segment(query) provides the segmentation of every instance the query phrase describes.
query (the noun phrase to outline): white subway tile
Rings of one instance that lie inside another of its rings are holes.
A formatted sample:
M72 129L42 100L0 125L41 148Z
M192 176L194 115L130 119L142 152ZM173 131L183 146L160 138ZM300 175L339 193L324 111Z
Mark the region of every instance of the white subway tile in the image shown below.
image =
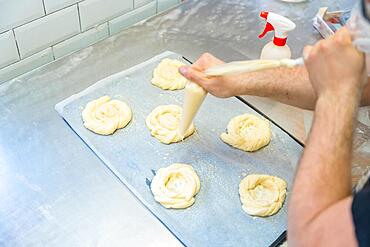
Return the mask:
M93 28L85 32L75 36L54 46L53 45L53 50L55 59L57 59L64 56L87 47L109 36L108 27L108 25L109 24L105 23L95 28Z
M123 14L133 9L133 0L87 0L80 3L79 4L81 22L82 30L84 31L94 26L102 23L111 19L115 17Z
M154 0L134 0L134 8L138 8L143 6L151 2L152 1Z
M81 1L82 0L44 0L45 8L47 14L48 14L55 11L66 7Z
M44 15L44 10L42 0L0 0L0 33L6 31L30 21L38 18Z
M6 67L2 69L0 69L0 84L10 80L18 76L34 69L52 61L53 61L53 57L52 50L51 48L48 48L27 58Z
M158 12L161 12L166 10L180 3L182 1L178 0L157 0L158 2Z
M0 68L2 68L6 66L19 60L19 57L14 37L13 32L14 31L9 31L2 34L0 34Z
M134 24L139 22L152 16L156 13L156 2L154 1L146 5L136 9L128 13L118 17L110 21L109 22L110 33L113 34L117 33L122 30Z
M22 26L14 30L20 53L22 59L68 38L80 32L80 28L77 7L77 5L75 5L56 12Z

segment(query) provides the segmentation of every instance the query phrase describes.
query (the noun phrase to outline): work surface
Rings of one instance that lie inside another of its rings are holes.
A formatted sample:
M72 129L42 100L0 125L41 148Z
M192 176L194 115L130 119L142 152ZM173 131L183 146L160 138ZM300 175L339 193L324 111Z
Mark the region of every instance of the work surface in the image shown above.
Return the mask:
M203 52L208 51L227 61L258 57L261 49L268 40L258 41L257 36L264 24L258 18L259 10L271 10L291 17L299 27L291 35L288 41L294 56L299 56L305 43L314 43L319 37L313 29L311 20L320 5L331 5L333 9L352 6L352 1L312 1L302 4L287 4L279 1L203 0L201 1L189 1L169 12L156 17L145 23L125 31L107 40L13 80L0 86L0 245L11 246L133 246L175 246L180 244L135 198L128 190L102 163L61 119L53 108L55 104L65 98L84 89L101 79L130 67L166 50L171 50L194 60ZM369 129L365 124L361 124L357 134L355 162L360 165L368 163ZM282 114L276 104L267 112L274 117ZM257 107L263 108L271 104L251 98ZM280 124L284 126L296 121L285 116Z
M56 108L65 121L104 163L171 232L187 246L246 246L269 246L287 228L287 202L277 214L269 217L251 217L242 210L238 192L241 179L248 174L267 174L280 177L287 182L287 201L289 200L296 166L303 148L288 135L276 126L271 124L272 139L267 147L255 152L248 153L232 147L224 143L219 136L225 129L230 119L238 115L247 113L259 115L236 98L220 99L210 95L205 99L194 123L196 127L196 133L180 142L165 146L152 136L145 123L146 116L157 106L171 104L182 105L184 90L166 91L154 86L150 82L154 68L165 58L172 58L187 63L180 55L169 52L164 52L134 67L103 79L80 93L76 94L57 104ZM189 208L180 210L166 209L154 200L149 186L156 171L173 163L182 163L191 164L200 178L201 188L196 197L196 202ZM84 127L81 117L81 108L94 99L103 95L108 95L126 102L131 107L134 116L129 125L110 136L97 135Z

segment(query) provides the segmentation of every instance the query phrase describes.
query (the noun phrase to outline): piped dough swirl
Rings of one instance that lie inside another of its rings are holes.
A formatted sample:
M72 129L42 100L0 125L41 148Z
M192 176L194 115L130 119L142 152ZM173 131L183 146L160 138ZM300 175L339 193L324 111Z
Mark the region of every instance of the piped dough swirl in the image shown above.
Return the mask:
M82 117L85 127L95 133L103 135L109 135L113 133L118 129L123 128L130 122L132 118L132 114L131 110L127 104L121 101L117 100L109 100L112 99L108 96L104 96L89 102L86 106L82 112Z
M264 217L272 215L278 212L282 206L286 196L286 190L287 184L283 179L273 176L256 174L252 174L245 177L241 182L239 186L239 191L240 199L242 203L242 207L244 211L250 215Z
M160 168L152 180L151 185L151 190L154 196L154 199L166 208L175 208L177 209L186 208L192 205L195 201L195 195L199 192L200 188L200 181L198 176L194 170L192 166L185 164L176 163L164 168Z
M174 90L183 89L187 83L187 79L180 74L178 70L180 67L186 65L178 60L166 58L161 61L158 66L154 69L153 76L151 83L156 86L162 89L167 90Z
M158 139L161 143L168 144L178 142L194 133L195 129L193 122L183 137L179 135L179 127L181 118L182 110L180 106L174 105L162 105L157 107L147 116L146 120L146 124L150 131L152 136Z
M270 125L268 120L262 119L254 115L250 114L244 114L235 117L231 119L227 126L227 133L222 133L220 137L226 143L232 146L242 150L251 152L259 149L269 144L271 138L271 134Z

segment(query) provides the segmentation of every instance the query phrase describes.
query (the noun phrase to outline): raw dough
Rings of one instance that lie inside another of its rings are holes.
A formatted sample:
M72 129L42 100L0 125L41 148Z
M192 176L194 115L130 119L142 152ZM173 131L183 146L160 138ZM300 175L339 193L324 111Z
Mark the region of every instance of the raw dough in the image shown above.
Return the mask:
M200 186L200 181L198 176L191 165L176 163L165 168L161 168L158 170L151 183L151 190L154 196L154 199L165 207L168 208L186 208L192 205L195 201L194 196L199 192Z
M250 114L244 114L232 118L227 127L227 133L222 133L220 137L226 143L232 146L242 150L251 152L259 149L269 144L271 137L271 132L269 122L268 120L262 119L254 115Z
M85 127L90 130L98 134L105 135L109 135L113 133L118 129L123 128L130 122L132 118L132 114L131 110L127 104L121 101L117 100L110 100L110 96L104 96L99 98L88 103L82 112L82 116Z
M264 217L272 215L278 212L282 205L285 199L286 194L286 190L287 184L283 179L273 176L265 175L253 174L247 176L240 182L239 189L240 198L242 203L242 207L245 212L251 215Z
M179 127L182 111L181 107L174 105L163 105L157 107L147 116L146 120L146 124L150 131L152 136L153 136L163 143L168 144L178 142L194 133L195 129L194 124L189 127L184 137L181 137L179 133Z
M181 75L178 71L179 67L184 66L185 64L177 60L167 58L162 60L156 68L155 68L153 73L153 77L151 81L152 84L165 90L172 90L183 89L187 83L187 79Z

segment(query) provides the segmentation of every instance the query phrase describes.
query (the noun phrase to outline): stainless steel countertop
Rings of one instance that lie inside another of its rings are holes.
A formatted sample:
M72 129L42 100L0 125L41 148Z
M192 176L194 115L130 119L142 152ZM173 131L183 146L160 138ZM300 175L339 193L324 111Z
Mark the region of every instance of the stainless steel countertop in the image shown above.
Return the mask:
M227 61L258 57L261 49L268 40L259 41L257 36L265 24L257 17L260 10L270 10L290 17L296 22L297 28L289 37L288 42L295 57L300 54L305 44L315 42L319 37L312 27L311 20L319 6L328 5L335 9L353 6L351 1L311 1L300 4L289 4L278 1L216 0L203 0L201 1L189 1L146 22L124 31L117 35L88 48L26 74L0 86L0 246L175 246L180 244L154 216L150 214L128 190L89 149L56 113L53 106L63 99L82 90L99 80L112 74L128 68L166 50L171 50L194 60L203 52L208 51ZM366 144L369 135L363 135ZM258 105L259 99L252 99Z

